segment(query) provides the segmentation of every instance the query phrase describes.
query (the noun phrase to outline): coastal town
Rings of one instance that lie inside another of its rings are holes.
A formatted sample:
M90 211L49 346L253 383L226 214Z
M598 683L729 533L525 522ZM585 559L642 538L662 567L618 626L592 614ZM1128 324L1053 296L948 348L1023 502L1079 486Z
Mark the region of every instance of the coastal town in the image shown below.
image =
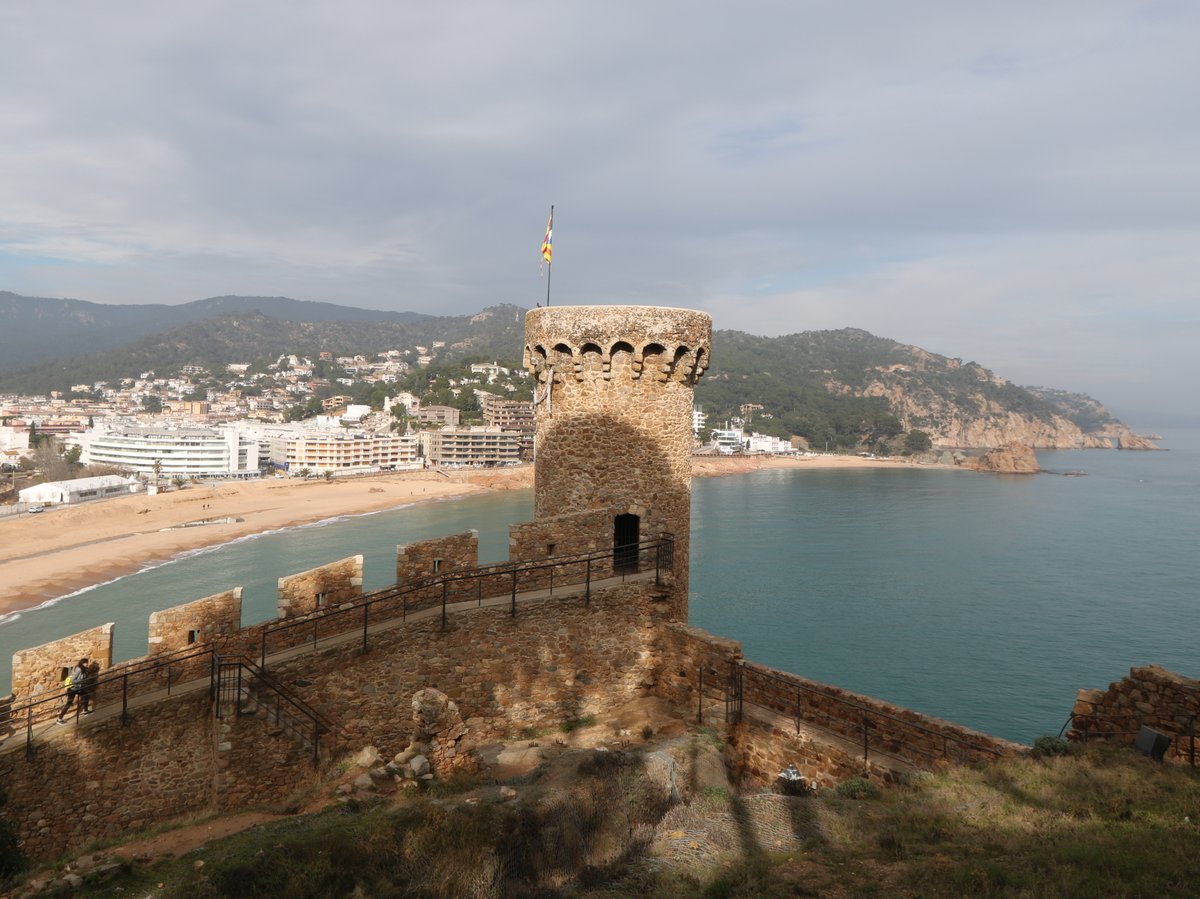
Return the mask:
M530 379L524 369L495 362L446 361L443 342L365 355L282 355L270 364L229 363L222 372L187 364L175 372L146 371L116 380L72 385L70 391L40 395L0 395L0 463L8 477L0 481L0 498L11 511L39 511L45 507L144 490L155 493L203 479L331 478L427 469L492 468L532 461L535 418ZM705 413L697 407L692 414L694 450L719 456L742 453L793 454L798 448L790 440L746 431L740 417L710 429ZM760 404L748 404L746 418L763 411Z

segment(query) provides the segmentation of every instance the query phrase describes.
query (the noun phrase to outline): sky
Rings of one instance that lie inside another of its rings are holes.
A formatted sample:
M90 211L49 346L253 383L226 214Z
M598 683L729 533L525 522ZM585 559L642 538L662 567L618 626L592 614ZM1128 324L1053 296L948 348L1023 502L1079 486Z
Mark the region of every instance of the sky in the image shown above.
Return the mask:
M502 302L534 307L548 292L539 250L551 203L555 206L552 303L678 305L711 312L715 326L766 335L852 327L983 365L1018 383L1091 393L1136 428L1200 423L1200 157L1200 4L1192 2L962 2L737 2L376 2L25 2L0 0L0 291L110 303L181 303L216 295L279 295L378 309L462 315Z

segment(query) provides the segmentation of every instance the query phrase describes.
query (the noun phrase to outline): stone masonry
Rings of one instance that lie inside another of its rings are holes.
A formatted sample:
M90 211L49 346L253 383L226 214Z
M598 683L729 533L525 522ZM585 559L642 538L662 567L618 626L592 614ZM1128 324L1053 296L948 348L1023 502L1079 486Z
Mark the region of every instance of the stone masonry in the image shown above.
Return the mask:
M363 573L363 555L357 555L304 572L278 579L278 613L280 618L292 618L325 606L335 606L356 600L362 595Z
M690 459L692 444L691 414L694 386L708 364L711 341L711 318L705 313L682 309L627 306L565 306L534 309L526 317L524 363L535 379L536 442L535 447L535 517L539 519L587 509L625 508L636 504L654 510L675 537L673 613L678 620L687 619L688 541L690 522Z

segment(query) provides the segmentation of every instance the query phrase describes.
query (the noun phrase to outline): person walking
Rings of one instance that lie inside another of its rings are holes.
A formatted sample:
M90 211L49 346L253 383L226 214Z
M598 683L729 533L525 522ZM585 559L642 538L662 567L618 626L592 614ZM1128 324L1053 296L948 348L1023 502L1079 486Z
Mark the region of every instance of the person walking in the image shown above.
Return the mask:
M80 700L83 715L92 715L100 667L99 660L93 660L87 668L84 684Z
M80 705L82 705L81 695L85 685L88 660L85 656L71 669L63 683L66 688L67 700L60 712L57 719L57 724L66 726L65 716L77 699L80 699Z

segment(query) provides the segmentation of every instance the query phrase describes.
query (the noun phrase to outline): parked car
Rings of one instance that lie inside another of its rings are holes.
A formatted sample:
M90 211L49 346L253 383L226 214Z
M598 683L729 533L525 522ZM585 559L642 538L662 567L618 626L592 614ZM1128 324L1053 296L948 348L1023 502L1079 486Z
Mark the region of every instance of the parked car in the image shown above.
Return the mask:
M30 514L43 512L46 507L39 505L29 507L26 511Z

